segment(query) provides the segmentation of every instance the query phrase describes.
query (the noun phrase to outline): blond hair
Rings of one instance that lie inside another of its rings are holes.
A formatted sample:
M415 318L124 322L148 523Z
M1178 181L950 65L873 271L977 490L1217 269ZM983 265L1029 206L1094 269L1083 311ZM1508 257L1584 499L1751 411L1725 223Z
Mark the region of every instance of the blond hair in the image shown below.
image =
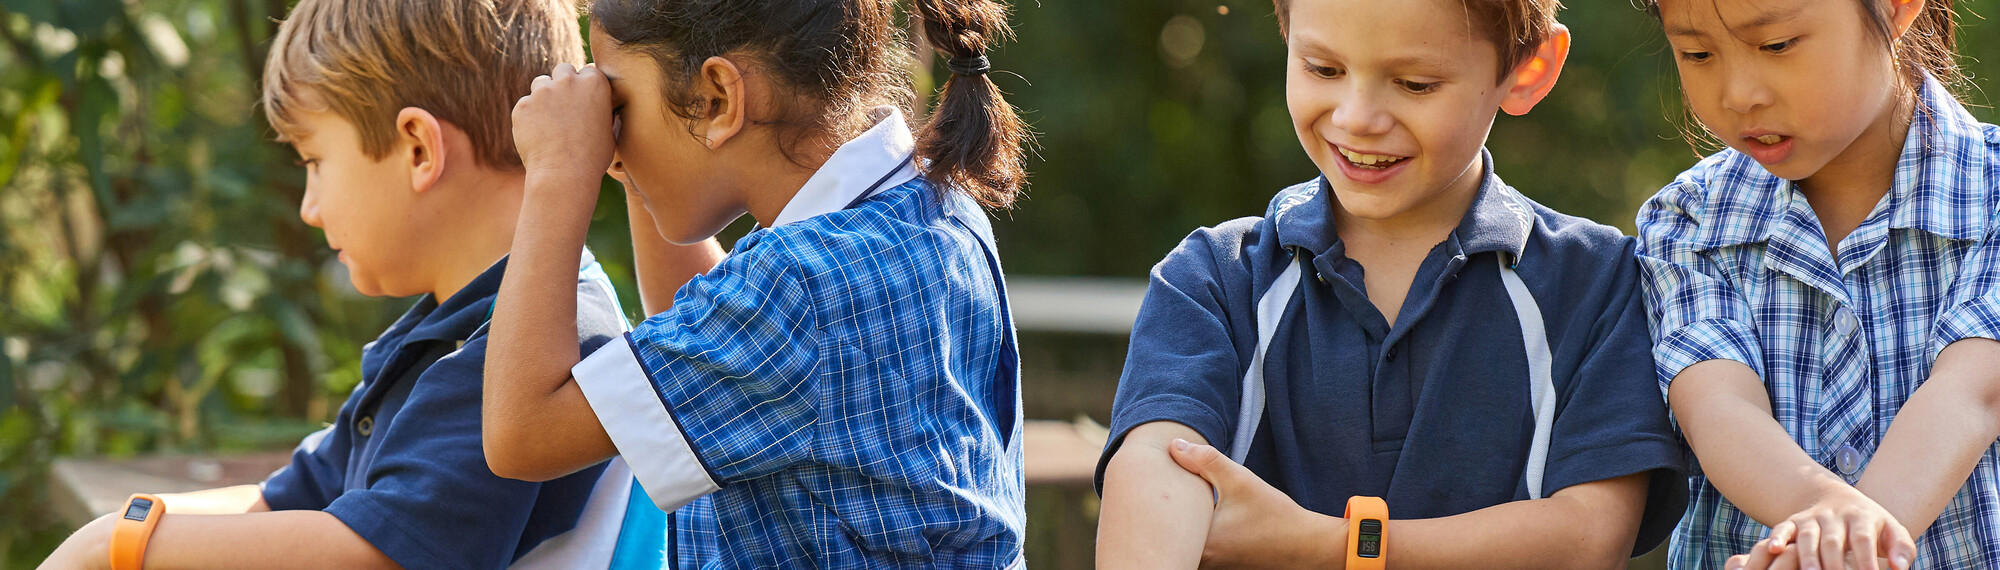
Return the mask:
M396 114L405 107L418 107L465 131L474 146L476 161L488 167L514 169L521 164L512 139L510 116L514 103L529 92L532 79L565 61L580 66L585 58L574 3L566 0L301 0L278 29L264 70L261 100L268 120L283 140L301 132L294 110L330 111L355 126L365 155L375 160L386 156L394 144Z

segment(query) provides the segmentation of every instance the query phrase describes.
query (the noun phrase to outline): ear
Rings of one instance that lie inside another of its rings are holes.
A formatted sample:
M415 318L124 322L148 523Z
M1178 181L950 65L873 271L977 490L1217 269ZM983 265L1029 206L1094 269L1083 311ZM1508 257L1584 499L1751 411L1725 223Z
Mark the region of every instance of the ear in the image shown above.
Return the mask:
M710 149L718 148L743 131L748 122L747 115L750 105L742 68L725 57L718 56L708 58L703 64L697 76L697 88L706 108L702 110L703 114L694 119L694 132L701 137Z
M1895 38L1901 38L1913 25L1915 20L1925 11L1927 0L1888 0L1890 9L1889 18Z
M396 118L397 152L392 154L392 158L403 161L410 169L412 191L421 193L432 189L442 178L449 152L443 123L427 110L415 107L406 107L400 110Z
M1507 93L1501 103L1501 109L1508 114L1518 116L1526 114L1549 94L1556 84L1569 52L1571 36L1566 26L1556 24L1549 35L1527 60L1521 63L1504 83Z

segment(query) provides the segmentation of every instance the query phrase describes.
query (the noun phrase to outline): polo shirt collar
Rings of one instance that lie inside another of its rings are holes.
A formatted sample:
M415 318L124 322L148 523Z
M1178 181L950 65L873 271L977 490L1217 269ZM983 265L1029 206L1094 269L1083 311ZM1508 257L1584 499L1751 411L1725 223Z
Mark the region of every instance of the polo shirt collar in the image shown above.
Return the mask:
M868 110L875 124L860 135L841 145L798 191L781 211L770 226L777 227L846 208L869 191L897 187L915 178L917 171L912 159L915 147L914 138L899 109L892 106L879 106Z
M1497 176L1490 152L1481 149L1481 182L1474 200L1451 235L1461 243L1465 254L1495 251L1508 253L1512 262L1518 263L1532 230L1534 216L1531 203ZM1302 191L1280 196L1266 215L1273 218L1279 244L1288 248L1301 248L1316 255L1325 254L1339 245L1334 223L1332 189L1323 175L1312 187Z
M1975 239L1985 234L1992 214L1980 208L1990 202L1983 194L1994 191L1988 185L1988 138L1982 125L1928 72L1919 93L1920 105L1911 118L1911 123L1896 164L1889 196L1889 227L1919 230L1950 239ZM1722 173L1705 187L1707 212L1733 213L1731 223L1710 224L1696 239L1701 250L1772 241L1793 203L1796 185L1775 175L1742 153L1727 149L1709 160L1718 160Z
M502 257L440 305L434 294L426 294L402 319L417 319L404 337L403 344L432 340L459 341L468 339L490 320L490 311L496 299L508 261L508 257ZM595 263L594 255L586 249L581 253L579 269Z

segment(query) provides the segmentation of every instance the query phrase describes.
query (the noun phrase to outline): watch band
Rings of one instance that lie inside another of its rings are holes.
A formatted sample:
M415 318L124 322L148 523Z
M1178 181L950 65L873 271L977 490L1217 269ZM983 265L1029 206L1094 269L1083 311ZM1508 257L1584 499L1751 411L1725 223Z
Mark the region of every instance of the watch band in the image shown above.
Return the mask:
M131 496L116 521L109 547L110 566L112 570L142 570L145 550L151 535L165 513L165 505L158 496L140 493Z
M1385 500L1377 497L1354 496L1349 499L1344 516L1348 530L1345 569L1350 570L1381 570L1385 567L1386 555L1386 524L1389 518Z

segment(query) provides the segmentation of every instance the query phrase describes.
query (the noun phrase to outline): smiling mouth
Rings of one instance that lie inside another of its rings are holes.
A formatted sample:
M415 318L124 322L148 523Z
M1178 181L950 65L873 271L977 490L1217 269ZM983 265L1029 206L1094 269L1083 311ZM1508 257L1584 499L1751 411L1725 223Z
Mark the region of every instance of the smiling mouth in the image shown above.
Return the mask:
M1335 145L1339 153L1352 165L1358 168L1379 170L1391 167L1409 158L1400 156L1361 153L1352 151L1346 148Z

